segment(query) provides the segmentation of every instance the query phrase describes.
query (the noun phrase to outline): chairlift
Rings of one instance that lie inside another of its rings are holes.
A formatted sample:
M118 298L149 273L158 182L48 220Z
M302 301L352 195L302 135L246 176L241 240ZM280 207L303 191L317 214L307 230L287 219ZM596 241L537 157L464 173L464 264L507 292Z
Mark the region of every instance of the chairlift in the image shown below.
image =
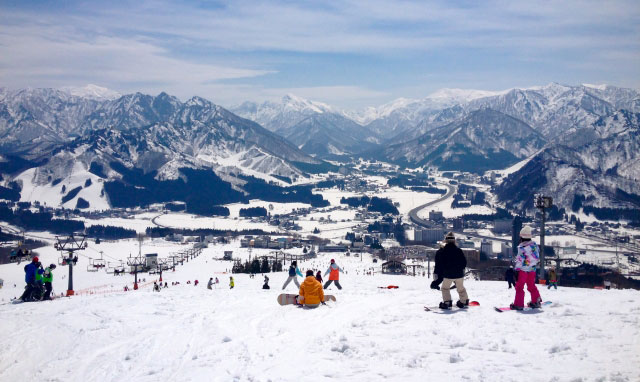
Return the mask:
M92 265L91 264L87 265L87 272L96 272L100 269L98 268L96 268Z

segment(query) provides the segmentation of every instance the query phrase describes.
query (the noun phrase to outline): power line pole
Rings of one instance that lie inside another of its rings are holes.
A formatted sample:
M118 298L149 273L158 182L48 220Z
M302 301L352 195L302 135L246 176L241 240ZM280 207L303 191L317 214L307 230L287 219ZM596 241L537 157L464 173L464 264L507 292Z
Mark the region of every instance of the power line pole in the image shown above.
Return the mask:
M57 236L56 237L57 242L53 245L55 249L62 252L67 252L67 259L63 255L64 260L69 267L69 272L67 296L71 296L74 295L73 284L73 267L77 262L77 256L73 256L75 251L83 250L87 248L86 235L82 234L72 234L64 238Z
M541 266L539 269L539 279L545 279L545 254L546 250L545 245L545 234L546 212L545 210L551 208L553 204L553 200L552 197L544 196L542 194L538 194L535 198L535 204L536 208L540 209L542 214L541 224L540 239L540 260Z

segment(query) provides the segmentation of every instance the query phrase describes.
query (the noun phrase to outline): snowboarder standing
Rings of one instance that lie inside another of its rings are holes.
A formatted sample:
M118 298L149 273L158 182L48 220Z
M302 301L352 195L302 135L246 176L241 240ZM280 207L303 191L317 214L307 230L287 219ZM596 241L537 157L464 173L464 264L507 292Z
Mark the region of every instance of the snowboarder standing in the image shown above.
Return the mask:
M515 285L515 280L513 266L510 266L509 270L508 268L505 274L505 281L509 282L508 283L508 289L511 289L513 284L514 287Z
M229 282L230 289L233 289L235 285L233 277L230 277L230 284Z
M295 285L300 289L300 285L297 279L297 276L304 277L301 272L297 266L297 261L292 261L288 273L288 277L282 288L284 290L291 281L294 281Z
M323 287L321 283L315 278L312 270L308 270L306 273L306 277L301 286L299 290L298 303L308 308L317 308L320 304L324 302L324 296Z
M553 286L557 291L557 273L555 267L552 267L548 273L548 279L549 277L548 285L548 289L549 289Z
M46 300L50 300L51 298L52 286L53 275L52 270L56 268L56 264L50 264L50 266L46 268L43 275L43 279L45 288L45 294L43 299Z
M207 289L212 290L213 282L213 278L210 278L207 284Z
M517 280L515 288L516 292L514 303L510 304L510 308L516 310L522 310L524 307L524 298L525 296L524 287L525 283L531 296L531 301L527 304L532 308L540 308L542 299L539 292L535 284L537 266L539 261L539 246L532 240L531 227L525 226L520 232L520 242L517 249L518 249L515 262L515 270L518 274Z
M340 291L342 288L339 282L339 273L344 271L336 264L334 259L331 259L331 263L324 275L330 274L329 275L329 279L324 285L324 289L327 289L329 285L330 285L333 281Z
M464 272L467 262L463 252L456 244L453 232L449 232L445 237L445 246L439 249L436 254L436 260L434 272L439 276L443 278L441 289L443 300L438 306L442 309L451 309L452 305L452 300L450 291L452 283L455 284L459 297L459 299L456 304L459 308L466 308L470 302L464 285Z

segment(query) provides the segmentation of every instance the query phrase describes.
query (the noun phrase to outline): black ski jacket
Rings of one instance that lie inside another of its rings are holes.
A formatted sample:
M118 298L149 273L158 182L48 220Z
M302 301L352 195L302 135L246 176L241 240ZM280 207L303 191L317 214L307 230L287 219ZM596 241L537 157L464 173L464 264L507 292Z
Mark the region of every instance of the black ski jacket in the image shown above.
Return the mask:
M466 259L462 250L452 243L448 243L437 251L435 257L435 267L434 272L440 277L451 279L464 278L464 273L467 263Z

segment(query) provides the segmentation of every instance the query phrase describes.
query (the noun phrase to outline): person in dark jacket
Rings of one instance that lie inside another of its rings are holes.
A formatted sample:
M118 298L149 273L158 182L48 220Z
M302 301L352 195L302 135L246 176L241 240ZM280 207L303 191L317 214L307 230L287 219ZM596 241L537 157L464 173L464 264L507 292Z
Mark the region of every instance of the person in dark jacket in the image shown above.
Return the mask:
M297 279L297 276L304 277L303 275L297 266L297 261L292 261L291 265L288 272L288 277L282 288L284 290L292 280L299 290L300 284Z
M450 291L452 282L456 286L459 298L456 304L459 308L467 308L469 301L468 296L464 284L464 278L467 262L463 252L456 244L453 232L449 232L445 237L445 246L439 249L436 254L435 272L438 276L443 278L441 290L443 298L443 302L439 305L441 309L450 309L452 306L452 300Z
M514 287L515 285L515 276L513 268L513 266L510 266L509 270L508 268L505 274L505 279L508 283L508 289L511 289L513 285Z
M40 289L38 285L36 280L39 269L39 260L37 256L32 258L32 262L28 264L24 267L26 287L24 292L20 299L24 301L31 301L33 294L37 294Z
M316 275L315 276L316 280L320 282L321 283L323 283L323 280L321 271L317 271Z

